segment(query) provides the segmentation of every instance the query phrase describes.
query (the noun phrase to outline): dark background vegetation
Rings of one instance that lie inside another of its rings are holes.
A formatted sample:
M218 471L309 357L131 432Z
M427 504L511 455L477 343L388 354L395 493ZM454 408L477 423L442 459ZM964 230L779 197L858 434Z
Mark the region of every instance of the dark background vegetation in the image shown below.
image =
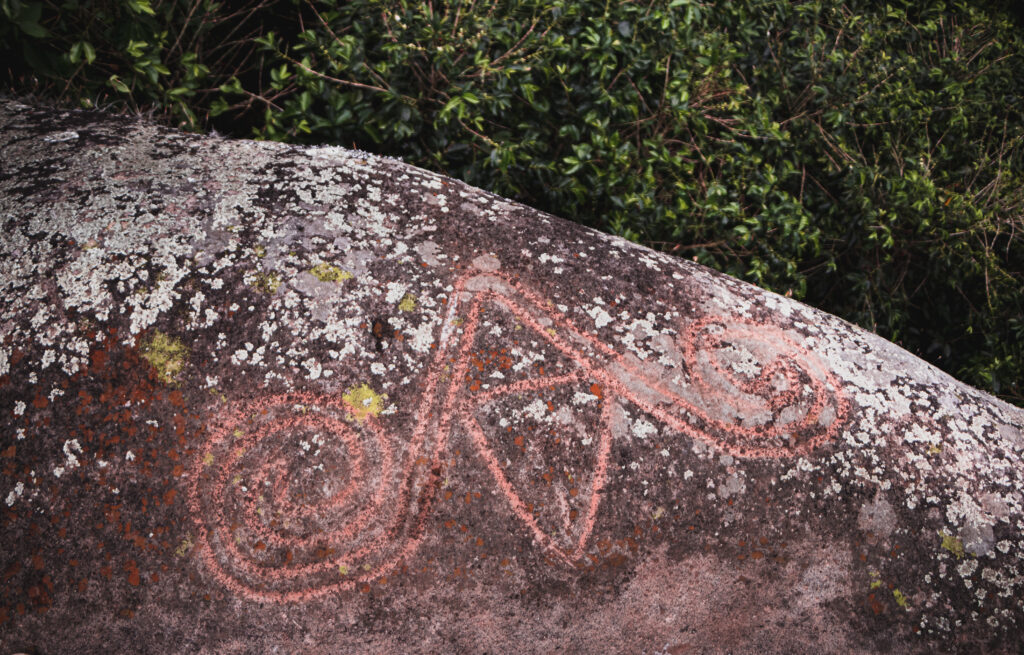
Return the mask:
M350 146L402 158L544 210L707 265L830 311L885 336L971 384L1024 405L1024 37L1020 7L1011 2L816 0L745 0L715 3L692 0L322 1L96 0L0 0L0 82L11 92L63 105L150 114L166 124L241 137Z

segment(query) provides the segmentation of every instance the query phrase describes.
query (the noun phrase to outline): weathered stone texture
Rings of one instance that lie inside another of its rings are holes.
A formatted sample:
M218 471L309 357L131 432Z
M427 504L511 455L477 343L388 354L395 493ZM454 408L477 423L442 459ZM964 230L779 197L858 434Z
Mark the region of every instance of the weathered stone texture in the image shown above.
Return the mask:
M895 346L832 316L697 266L571 224L431 173L361 152L199 137L97 113L61 113L0 100L0 494L3 516L0 648L59 652L468 652L510 653L887 652L1017 652L1023 628L1022 412L954 380Z

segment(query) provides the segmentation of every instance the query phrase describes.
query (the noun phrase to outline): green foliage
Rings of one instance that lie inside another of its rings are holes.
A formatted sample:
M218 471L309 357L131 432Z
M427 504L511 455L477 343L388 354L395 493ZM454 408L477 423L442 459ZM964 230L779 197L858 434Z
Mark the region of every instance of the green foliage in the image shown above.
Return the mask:
M30 94L83 107L152 112L167 122L190 129L206 127L205 108L221 93L210 80L226 76L223 71L249 66L247 58L253 54L252 39L260 33L256 17L267 10L267 3L255 3L244 10L228 11L223 3L206 0L68 0L59 3L48 1L0 0L0 7L8 21L0 20L0 78L18 93ZM211 77L211 66L218 70Z
M0 25L13 88L90 104L110 103L153 110L163 118L189 127L303 143L334 143L394 155L546 210L689 258L806 301L883 334L961 378L1024 405L1024 36L1006 9L961 1L757 0L710 4L687 0L633 3L574 0L427 3L404 0L262 2L237 11L207 0L107 0L88 4L0 0L7 22Z

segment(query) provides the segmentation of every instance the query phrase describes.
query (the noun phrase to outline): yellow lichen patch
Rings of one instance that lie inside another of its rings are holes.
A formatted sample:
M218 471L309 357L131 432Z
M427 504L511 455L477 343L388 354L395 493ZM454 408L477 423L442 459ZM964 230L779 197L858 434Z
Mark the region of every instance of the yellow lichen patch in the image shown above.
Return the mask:
M939 535L942 538L941 547L954 555L959 559L963 557L965 553L962 540L944 532L940 532Z
M160 380L165 384L172 385L177 383L176 377L183 369L189 353L188 349L183 342L158 331L154 331L151 337L142 345L141 352L142 356L156 371Z
M417 304L416 299L413 295L407 293L402 299L398 305L398 309L402 311L409 312L414 310Z
M251 284L255 288L263 293L272 294L276 293L282 282L279 275L275 272L269 272L267 273L260 273L256 275Z
M184 557L187 553L193 546L192 536L188 533L177 548L174 553L176 557Z
M898 589L894 589L892 593L897 604L901 607L906 608L908 605L908 600L904 594Z
M205 466L209 466L213 464L214 460L214 457L212 453L208 452L204 456L202 461Z
M335 282L339 283L345 280L353 278L352 273L326 263L320 263L313 267L309 272L322 282Z
M264 258L266 254L266 248L261 245L256 245L253 250L257 258Z
M343 397L344 402L348 405L357 421L362 422L369 416L378 416L384 408L384 402L387 398L387 394L378 394L365 383L357 387L353 387Z
M338 570L341 575L347 575L349 571L349 567L343 564L342 564L338 566Z

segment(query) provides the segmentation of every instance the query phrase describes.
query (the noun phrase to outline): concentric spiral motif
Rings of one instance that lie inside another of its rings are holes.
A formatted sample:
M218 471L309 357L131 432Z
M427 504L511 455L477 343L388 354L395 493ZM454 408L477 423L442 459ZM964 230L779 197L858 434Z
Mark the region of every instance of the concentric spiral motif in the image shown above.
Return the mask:
M350 590L386 575L415 552L421 542L441 476L440 462L449 455L447 441L454 430L465 430L494 480L496 492L552 559L573 565L586 554L600 509L614 436L612 429L613 404L629 403L681 434L736 457L779 458L807 455L833 437L846 421L850 406L840 383L823 360L798 340L797 332L739 317L702 317L681 327L676 345L677 363L665 371L626 357L552 308L545 300L509 277L494 273L463 277L454 285L433 357L419 386L423 389L410 433L391 434L375 418L331 397L300 392L231 403L210 421L208 439L197 456L189 496L207 568L229 589L248 598L281 601L303 600L338 590ZM595 445L591 471L577 476L588 484L579 522L556 540L536 517L494 450L506 434L487 434L474 413L502 395L565 385L586 385L598 395L599 417L589 425ZM500 391L475 394L467 384L472 347L485 303L502 307L534 338L545 341L576 368L566 373L525 378Z
M718 448L744 457L782 457L809 453L834 435L848 411L848 402L841 390L841 385L820 357L796 341L793 335L775 326L734 317L727 319L706 317L689 325L682 336L682 347L692 394L700 399L699 407L691 407L691 425L696 424ZM671 394L677 405L683 406L695 404Z
M199 454L190 494L204 556L211 571L227 587L247 597L275 600L300 600L334 590L353 589L357 584L380 577L415 547L417 508L430 468L415 461L415 439L398 450L371 416L361 423L352 418L346 405L308 393L272 396L231 405L209 424L209 439Z

